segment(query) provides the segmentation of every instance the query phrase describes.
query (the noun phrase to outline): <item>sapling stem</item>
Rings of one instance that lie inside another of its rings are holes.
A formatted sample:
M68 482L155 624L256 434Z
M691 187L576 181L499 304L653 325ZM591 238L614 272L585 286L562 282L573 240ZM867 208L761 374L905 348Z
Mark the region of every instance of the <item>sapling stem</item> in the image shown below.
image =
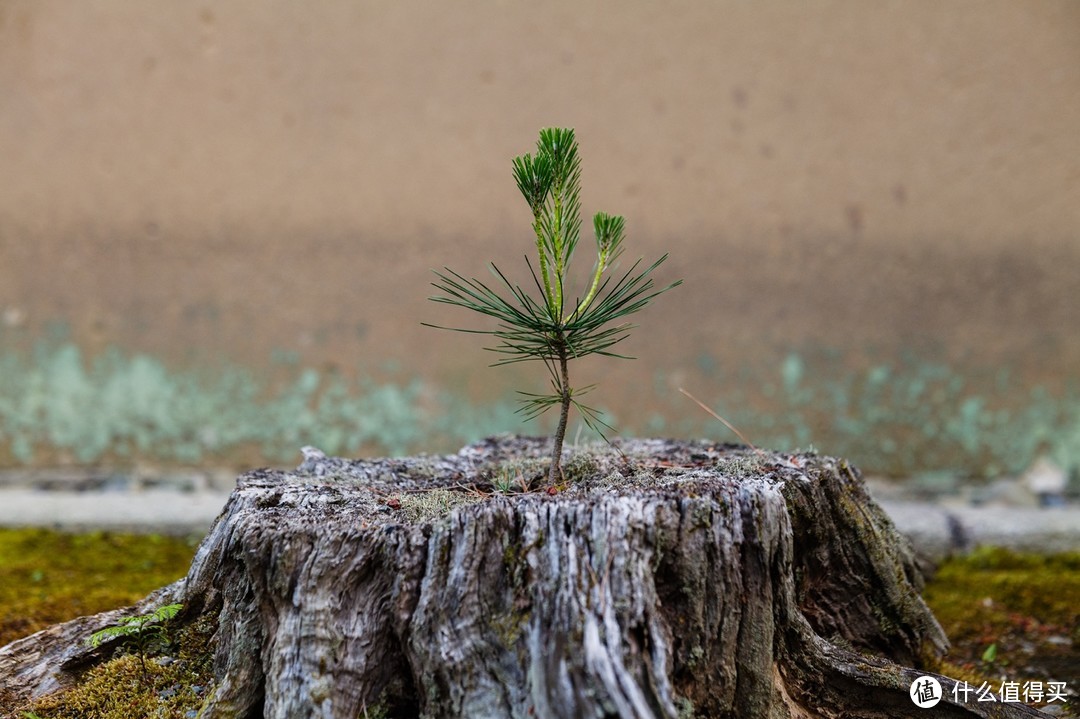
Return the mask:
M562 449L566 432L571 402L571 394L568 371L568 354L565 344L558 344L557 349L560 371L559 392L561 400L560 416L553 442L553 459L549 472L549 486L554 486L561 478L561 461Z

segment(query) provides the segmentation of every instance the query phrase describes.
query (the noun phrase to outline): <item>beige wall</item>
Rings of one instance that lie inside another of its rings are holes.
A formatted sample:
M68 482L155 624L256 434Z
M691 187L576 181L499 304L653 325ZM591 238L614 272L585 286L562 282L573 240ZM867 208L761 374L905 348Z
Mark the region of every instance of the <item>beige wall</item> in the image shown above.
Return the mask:
M938 351L963 364L1018 364L1036 380L1080 367L1080 2L952 0L680 3L480 2L233 1L224 3L0 0L0 304L7 325L32 334L53 319L67 322L90 350L113 344L179 359L221 355L256 365L274 348L299 349L305 362L342 365L394 356L420 371L481 365L473 341L419 328L418 321L449 318L424 300L432 265L480 275L486 257L517 269L528 246L527 213L510 179L509 158L531 148L540 125L576 126L584 160L584 210L627 214L631 254L673 254L665 274L688 284L641 318L646 338L630 349L643 360L626 378L663 366L677 371L705 351L731 364L811 342L857 351L870 347Z

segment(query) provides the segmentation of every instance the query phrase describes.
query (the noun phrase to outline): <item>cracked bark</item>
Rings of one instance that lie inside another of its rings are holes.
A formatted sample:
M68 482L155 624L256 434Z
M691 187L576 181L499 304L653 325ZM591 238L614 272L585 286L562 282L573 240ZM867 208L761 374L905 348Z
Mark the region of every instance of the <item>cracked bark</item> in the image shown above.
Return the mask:
M505 438L472 445L456 455L352 462L311 454L296 472L257 471L245 475L201 546L186 579L161 591L153 602L182 601L187 619L209 612L218 615L215 694L202 717L356 717L378 708L400 717L676 717L692 708L694 717L926 716L907 696L919 663L944 652L946 639L919 595L922 581L909 547L870 498L856 472L839 459L757 454L732 446L636 439L566 464L566 474L577 481L559 494L489 495L439 516L417 520L387 505L387 497L418 498L438 488L487 487L506 461L526 462L541 486L547 441ZM0 649L0 689L18 697L57 689L95 656L72 640L108 622L101 617L78 620ZM934 716L1038 716L1025 706L950 704L952 680L939 677L946 693Z

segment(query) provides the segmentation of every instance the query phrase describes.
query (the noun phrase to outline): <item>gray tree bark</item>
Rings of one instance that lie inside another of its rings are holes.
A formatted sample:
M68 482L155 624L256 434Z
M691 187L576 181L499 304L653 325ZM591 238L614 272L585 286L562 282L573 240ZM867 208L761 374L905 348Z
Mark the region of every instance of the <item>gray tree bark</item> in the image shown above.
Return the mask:
M475 444L452 456L360 461L326 458L313 451L295 473L263 470L245 474L203 543L186 578L146 600L144 607L177 600L185 604L182 622L210 612L217 616L216 688L203 717L354 718L380 710L393 717L926 717L907 694L921 664L944 653L947 639L920 597L922 579L910 547L867 494L858 473L841 460L814 456L766 454L728 445L639 440L616 443L617 448L579 452L564 462L568 485L557 492L504 493L507 482L543 486L546 441L508 438ZM48 630L0 649L0 695L21 698L61 687L97 656L75 641L116 618L100 615ZM952 680L936 675L945 691L934 717L1039 716L1024 705L952 703Z

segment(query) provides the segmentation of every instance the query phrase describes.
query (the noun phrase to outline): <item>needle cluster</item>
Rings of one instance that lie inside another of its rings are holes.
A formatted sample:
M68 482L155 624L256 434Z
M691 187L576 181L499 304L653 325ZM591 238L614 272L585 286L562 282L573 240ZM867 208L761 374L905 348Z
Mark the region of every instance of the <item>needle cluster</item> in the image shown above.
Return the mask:
M633 325L623 319L647 306L656 296L682 283L681 279L657 290L650 274L668 258L666 254L639 272L640 259L621 275L613 268L623 249L625 218L598 211L593 218L597 258L584 291L568 302L567 273L580 236L580 159L573 129L549 128L541 130L535 154L525 154L513 160L513 176L532 213L538 266L525 256L536 295L511 282L495 264L489 265L495 281L489 284L465 277L445 267L432 285L444 294L429 298L437 302L463 307L496 319L496 329L441 328L490 335L499 340L490 350L503 355L494 365L536 360L543 362L551 377L551 394L524 393L520 410L529 420L556 406L560 408L560 419L556 430L549 479L553 485L561 475L561 453L570 405L577 408L587 426L604 436L601 426L609 428L596 409L580 403L578 398L596 385L573 389L569 383L568 360L592 354L628 358L610 349L628 337Z

